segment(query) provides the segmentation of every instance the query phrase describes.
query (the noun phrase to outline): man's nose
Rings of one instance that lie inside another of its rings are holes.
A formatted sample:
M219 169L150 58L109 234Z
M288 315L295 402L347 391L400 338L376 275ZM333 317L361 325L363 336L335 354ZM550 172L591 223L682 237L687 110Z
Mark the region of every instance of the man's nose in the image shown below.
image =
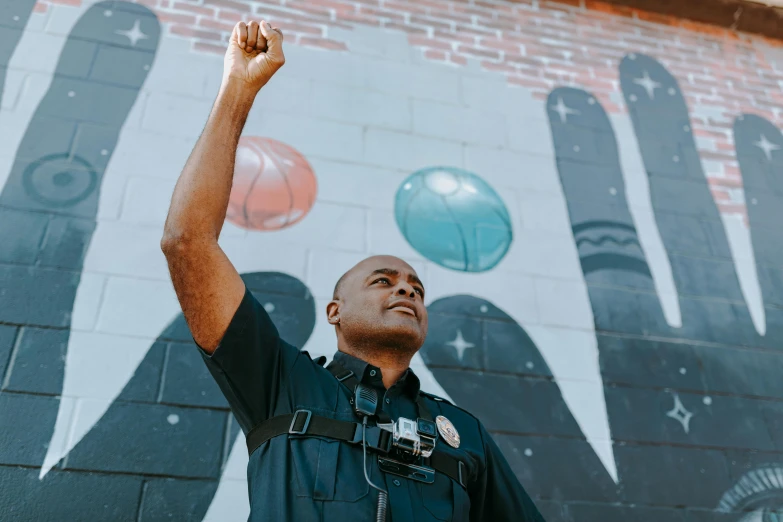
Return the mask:
M408 283L403 281L399 283L397 292L399 295L403 295L413 297L415 297L415 291L413 287Z

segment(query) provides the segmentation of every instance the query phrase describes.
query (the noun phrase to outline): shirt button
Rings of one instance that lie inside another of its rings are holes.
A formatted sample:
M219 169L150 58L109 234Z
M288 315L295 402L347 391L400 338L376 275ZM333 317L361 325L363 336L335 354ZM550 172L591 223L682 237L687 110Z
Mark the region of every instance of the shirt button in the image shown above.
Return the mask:
M371 370L370 372L370 376L373 376L373 378L376 374L376 370Z
M399 480L395 479L394 478L393 483L394 485L399 487L401 484Z
M388 398L386 398L385 401L387 404L390 404L390 399Z

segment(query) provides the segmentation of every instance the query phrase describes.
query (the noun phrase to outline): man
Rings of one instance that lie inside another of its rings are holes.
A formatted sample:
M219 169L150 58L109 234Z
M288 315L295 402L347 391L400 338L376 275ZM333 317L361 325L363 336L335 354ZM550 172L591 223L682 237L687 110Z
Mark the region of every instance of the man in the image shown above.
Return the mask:
M252 521L375 520L378 498L388 498L387 521L539 521L543 520L488 433L476 418L444 400L419 392L419 380L409 368L410 360L424 342L428 327L423 286L412 267L392 256L376 256L360 262L340 279L325 313L336 330L338 351L328 368L282 340L261 304L253 297L217 242L226 214L238 141L245 121L257 93L283 64L282 33L264 21L236 24L225 57L223 83L205 127L175 187L161 245L182 310L207 365L220 386L247 438L250 455L248 475ZM404 418L414 420L416 428L394 444L392 422L402 426ZM365 404L368 393L379 402ZM360 417L354 410L364 404L365 411Z

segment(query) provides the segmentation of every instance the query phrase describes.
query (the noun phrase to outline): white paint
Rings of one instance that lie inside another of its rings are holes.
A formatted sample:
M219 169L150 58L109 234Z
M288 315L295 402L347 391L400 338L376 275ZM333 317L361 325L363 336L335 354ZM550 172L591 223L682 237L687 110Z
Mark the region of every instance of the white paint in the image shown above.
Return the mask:
M611 122L618 140L619 159L623 171L629 208L635 224L641 246L646 256L665 319L670 326L677 328L682 327L682 319L670 263L657 227L650 200L649 183L632 123L628 114L610 115Z
M149 338L121 336L71 330L65 364L62 395L52 437L40 473L41 478L80 441L102 416L133 375L157 336ZM90 408L73 408L84 399L91 400ZM81 286L73 309L80 310L83 305L79 298Z
M569 107L564 103L562 97L558 97L558 101L556 105L550 107L550 111L551 110L559 115L561 123L566 123L568 115L572 114L576 115L580 114L580 111Z
M463 338L462 332L458 328L455 339L445 344L454 348L456 352L458 360L462 361L464 354L465 350L469 348L475 347L475 344L467 341Z
M636 84L644 88L651 100L655 98L655 89L661 87L661 83L653 80L649 75L648 71L645 70L642 78L635 78L631 81Z
M674 404L673 408L665 413L665 415L679 422L682 426L685 433L688 434L690 429L689 423L694 414L688 410L683 404L678 394L673 394Z
M149 36L142 32L140 26L140 20L136 19L133 26L130 30L116 30L115 33L127 37L132 47L135 47L140 40L144 40L149 38Z
M761 291L751 239L751 232L744 222L742 216L736 215L721 215L742 292L756 330L763 336L766 331L766 319Z
M780 150L781 147L769 141L763 133L758 141L753 143L765 153L765 155L768 161L772 161L772 152L775 151Z

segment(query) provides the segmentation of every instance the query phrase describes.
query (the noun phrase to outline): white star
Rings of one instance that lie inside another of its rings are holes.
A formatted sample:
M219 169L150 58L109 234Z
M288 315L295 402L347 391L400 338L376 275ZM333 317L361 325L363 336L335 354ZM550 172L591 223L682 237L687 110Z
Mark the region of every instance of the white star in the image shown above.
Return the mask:
M131 45L135 47L139 40L146 39L150 37L142 32L140 28L140 21L138 18L130 30L116 30L115 33L129 38Z
M550 107L550 109L558 113L560 117L562 123L566 123L567 119L567 115L572 114L580 114L580 111L567 107L563 101L562 97L558 97L558 103L554 107Z
M654 99L654 89L661 87L661 83L655 81L650 78L649 74L645 69L643 78L633 79L633 82L641 86L646 90L648 95L649 95L650 99Z
M759 142L754 142L754 146L755 145L763 150L768 160L771 161L772 157L771 152L775 150L779 150L781 147L769 141L763 133Z
M682 425L686 434L689 433L689 422L693 414L686 409L682 403L678 395L674 393L674 406L672 410L666 412L666 416L679 421Z
M459 359L461 362L463 357L464 352L467 348L471 348L475 346L474 344L466 341L463 337L461 330L458 330L456 337L453 341L446 343L446 344L455 348Z

